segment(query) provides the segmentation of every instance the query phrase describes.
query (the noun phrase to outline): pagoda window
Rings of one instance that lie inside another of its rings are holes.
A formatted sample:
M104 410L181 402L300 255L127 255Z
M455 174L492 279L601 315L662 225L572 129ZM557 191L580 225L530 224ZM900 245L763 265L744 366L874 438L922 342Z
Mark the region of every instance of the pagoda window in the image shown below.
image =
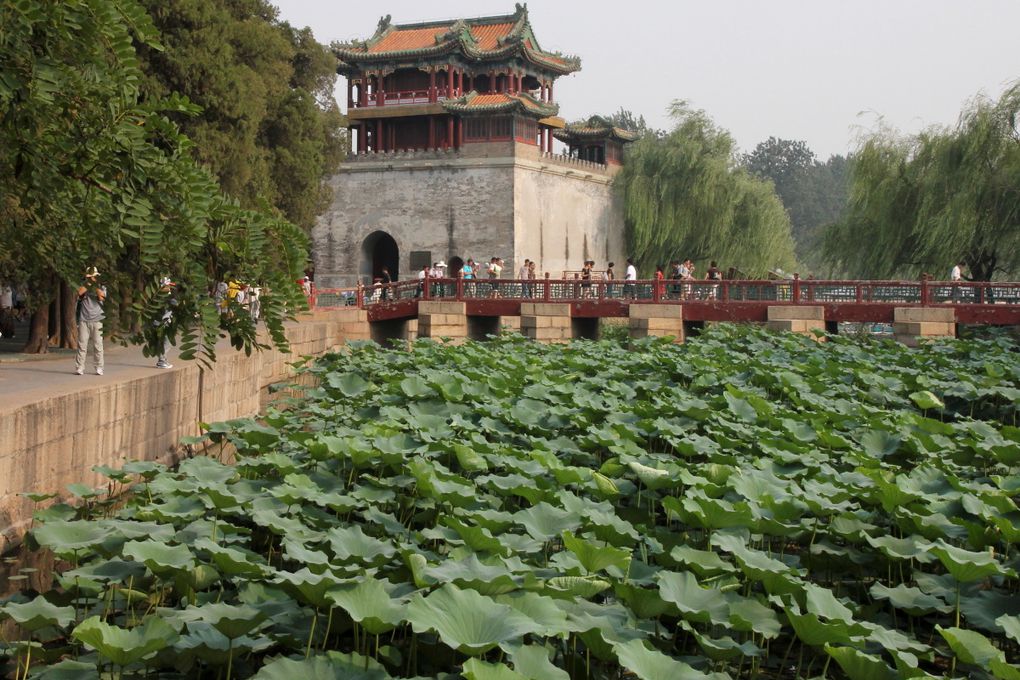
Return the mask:
M515 119L515 140L530 144L537 144L538 124L535 119L519 117Z
M489 119L485 118L472 118L463 119L465 141L484 141L488 139L489 125L488 127Z
M510 140L513 136L513 118L507 116L503 117L495 117L491 119L490 140Z

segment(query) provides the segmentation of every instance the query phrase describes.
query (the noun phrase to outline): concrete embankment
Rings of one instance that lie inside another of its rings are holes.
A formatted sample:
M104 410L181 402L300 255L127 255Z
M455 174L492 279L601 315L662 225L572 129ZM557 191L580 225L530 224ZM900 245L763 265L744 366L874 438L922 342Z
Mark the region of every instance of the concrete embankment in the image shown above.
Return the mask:
M199 423L251 416L261 412L269 385L287 380L294 373L290 363L305 355L318 355L334 349L351 339L369 339L367 316L363 310L352 309L308 315L288 326L289 353L272 350L246 355L227 346L219 348L213 368L203 368L196 362L178 362L171 370L157 370L135 350L108 351L105 376L73 376L73 358L0 365L0 553L17 544L30 526L34 503L22 495L27 492L66 494L68 484L104 485L107 479L91 469L96 466L118 467L136 458L176 463L181 437L200 434Z

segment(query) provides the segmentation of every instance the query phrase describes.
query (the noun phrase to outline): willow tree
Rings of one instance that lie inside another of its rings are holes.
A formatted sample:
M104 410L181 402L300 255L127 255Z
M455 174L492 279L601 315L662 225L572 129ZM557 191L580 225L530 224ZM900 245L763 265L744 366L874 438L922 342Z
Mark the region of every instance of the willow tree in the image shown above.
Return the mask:
M916 276L926 271L945 279L954 263L962 260L975 280L992 280L993 276L1014 277L1020 274L1020 97L1020 82L1008 88L998 101L976 97L962 113L954 129L931 129L915 136L901 136L887 130L876 131L863 141L851 164L850 192L846 216L826 234L825 248L830 261L854 276L871 277Z
M213 359L220 331L229 334L235 346L250 349L260 344L248 317L219 315L208 292L216 282L232 276L266 285L263 314L274 343L286 346L282 320L302 304L294 282L307 258L307 241L299 228L274 215L241 208L193 158L191 142L170 117L194 115L198 108L180 96L142 98L135 42L161 49L152 21L136 0L21 0L0 4L0 186L0 272L29 295L28 305L33 311L32 333L25 351L45 352L49 341L48 310L55 297L65 307L68 289L78 283L86 266L98 266L109 289L106 326L122 338L141 328L154 310L158 278L168 275L180 284L180 313L185 357L198 353Z
M671 112L675 127L664 135L645 135L630 148L625 167L618 179L624 193L628 250L643 273L648 274L656 264L689 257L697 262L718 261L721 268L735 267L748 275L761 275L773 269L794 267L794 249L789 218L771 183L752 176L739 162L734 141L728 133L714 125L704 112L690 109L682 102L674 102Z

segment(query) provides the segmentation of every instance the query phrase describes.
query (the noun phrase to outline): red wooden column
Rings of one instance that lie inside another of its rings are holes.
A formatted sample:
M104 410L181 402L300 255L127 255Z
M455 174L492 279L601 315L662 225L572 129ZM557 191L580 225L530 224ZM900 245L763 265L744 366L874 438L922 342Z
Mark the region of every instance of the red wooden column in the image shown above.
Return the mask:
M433 68L430 72L430 78L429 101L435 103L437 100L436 71Z
M552 100L553 102L553 83L554 82L550 81L548 86L547 101L551 102Z
M457 134L457 149L462 148L464 143L464 121L462 118L458 118L456 122Z
M452 67L448 65L447 70L447 98L453 98L454 86L454 76Z
M354 81L352 78L348 78L347 84L348 100L348 109L354 108L354 94L353 96L354 88Z
M433 150L436 148L435 119L433 116L429 116L428 121L429 131L429 135L428 148Z
M455 146L454 131L454 117L449 114L447 122L447 147L450 148Z
M376 76L376 98L378 106L383 106L385 103L385 77L381 73Z

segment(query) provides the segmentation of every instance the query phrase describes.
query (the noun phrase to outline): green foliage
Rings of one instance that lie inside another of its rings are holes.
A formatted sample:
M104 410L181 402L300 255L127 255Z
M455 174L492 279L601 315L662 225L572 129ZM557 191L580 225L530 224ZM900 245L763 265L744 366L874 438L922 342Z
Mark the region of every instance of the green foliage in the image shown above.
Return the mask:
M962 259L974 279L1015 278L1020 269L1020 138L1016 122L1020 111L1020 82L1009 87L996 102L979 96L962 113L955 129L933 128L915 136L903 137L881 129L867 138L853 156L847 214L827 235L825 247L830 260L853 275L872 278L920 275L923 271L947 280L950 268Z
M704 271L709 260L716 260L724 271L731 266L751 275L761 275L776 268L793 269L794 248L788 215L770 184L752 176L736 162L734 141L728 133L716 127L704 112L691 110L681 101L673 105L674 129L664 136L646 135L630 147L626 164L618 180L624 192L628 251L644 274L650 275L655 265L688 257L703 264L698 270Z
M332 96L337 73L335 59L326 47L316 42L308 28L299 30L277 20L277 10L266 0L238 0L211 3L205 0L140 0L150 13L166 47L163 51L141 46L142 91L159 99L178 92L202 108L200 115L175 119L194 144L193 154L217 179L222 189L247 208L272 207L308 233L328 196L324 181L338 167L345 143L343 118Z
M799 262L817 272L823 265L821 240L825 228L840 218L846 203L847 185L847 158L838 155L832 156L824 163L818 161L805 142L771 138L757 145L751 153L744 156L743 161L750 172L759 177L770 179L789 214Z
M251 321L242 315L220 317L208 292L219 281L232 276L266 286L262 310L274 344L286 346L282 321L302 305L293 283L307 260L307 241L298 229L284 220L239 207L236 201L221 195L216 184L191 156L192 144L173 121L196 114L196 106L176 94L143 96L136 43L153 52L163 49L151 19L135 0L71 0L67 2L21 1L0 5L0 149L0 243L0 267L16 281L33 284L32 308L48 303L54 277L76 287L87 264L98 266L109 289L106 311L108 331L122 334L142 328L162 313L157 280L168 275L180 284L178 318L183 355L212 357L221 327L229 333L235 345L250 350L258 344ZM149 351L159 351L151 337Z
M40 513L31 539L67 561L46 595L15 594L0 614L24 625L13 647L23 660L42 642L69 673L91 669L171 677L356 678L474 677L479 678L729 678L820 677L882 678L940 676L955 662L958 676L1013 678L1020 626L1018 588L1020 453L1015 346L1006 341L950 341L912 350L895 343L831 337L827 343L755 329L715 327L681 347L662 340L542 345L511 336L453 347L421 340L409 351L386 350L368 342L325 357L300 376L305 392L255 419L212 424L206 436L236 449L235 465L195 456L174 470L131 463L123 473L142 476L127 498L94 499L73 519Z

